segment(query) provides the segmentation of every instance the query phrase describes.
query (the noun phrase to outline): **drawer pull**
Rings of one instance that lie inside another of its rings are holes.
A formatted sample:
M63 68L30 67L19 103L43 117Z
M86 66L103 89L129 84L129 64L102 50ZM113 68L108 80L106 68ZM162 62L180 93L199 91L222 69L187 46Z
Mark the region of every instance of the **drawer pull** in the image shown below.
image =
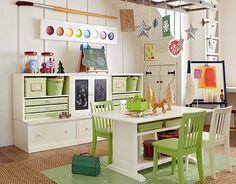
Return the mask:
M65 130L64 132L65 134L69 133L69 130Z
M85 128L86 132L88 129L89 128Z

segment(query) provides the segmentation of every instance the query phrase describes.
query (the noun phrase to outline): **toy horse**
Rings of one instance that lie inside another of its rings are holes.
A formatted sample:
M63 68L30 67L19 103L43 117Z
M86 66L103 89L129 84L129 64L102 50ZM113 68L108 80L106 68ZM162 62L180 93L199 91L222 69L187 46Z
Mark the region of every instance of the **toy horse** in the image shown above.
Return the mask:
M166 99L164 99L160 102L155 104L156 108L162 108L162 112L165 113L166 111L167 102Z

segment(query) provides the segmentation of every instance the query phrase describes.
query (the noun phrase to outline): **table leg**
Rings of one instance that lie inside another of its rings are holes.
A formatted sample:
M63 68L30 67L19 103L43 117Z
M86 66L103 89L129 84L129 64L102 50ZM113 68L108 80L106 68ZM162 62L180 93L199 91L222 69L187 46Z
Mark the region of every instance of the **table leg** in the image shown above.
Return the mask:
M140 182L144 182L146 178L142 175L138 173L138 168L137 170L138 162L138 145L139 143L137 133L137 124L125 123L117 121L116 120L113 124L113 163L110 165L108 165L108 168L123 175L127 176Z

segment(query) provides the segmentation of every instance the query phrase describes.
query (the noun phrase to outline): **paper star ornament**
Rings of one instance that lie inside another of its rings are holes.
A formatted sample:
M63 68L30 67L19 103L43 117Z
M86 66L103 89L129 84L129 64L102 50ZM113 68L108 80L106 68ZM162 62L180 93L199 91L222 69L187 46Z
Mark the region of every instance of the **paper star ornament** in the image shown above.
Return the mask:
M186 32L188 36L187 35L187 40L189 40L191 38L195 39L195 34L198 29L199 28L194 28L191 23L189 29L185 30L185 32Z
M142 37L140 36L145 36L149 38L149 31L152 27L151 26L147 26L144 20L143 20L141 24L142 25L136 26L136 29L138 33L138 38Z

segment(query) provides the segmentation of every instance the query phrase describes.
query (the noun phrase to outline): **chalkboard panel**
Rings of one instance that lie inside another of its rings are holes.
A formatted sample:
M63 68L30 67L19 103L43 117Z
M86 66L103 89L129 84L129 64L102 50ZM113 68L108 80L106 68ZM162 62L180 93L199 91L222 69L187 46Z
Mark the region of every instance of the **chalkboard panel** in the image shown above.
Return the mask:
M75 110L83 110L88 109L88 80L75 80Z
M94 90L95 98L95 102L102 101L106 101L106 95L107 97L106 90L106 81L107 83L106 79L95 79L94 84Z

